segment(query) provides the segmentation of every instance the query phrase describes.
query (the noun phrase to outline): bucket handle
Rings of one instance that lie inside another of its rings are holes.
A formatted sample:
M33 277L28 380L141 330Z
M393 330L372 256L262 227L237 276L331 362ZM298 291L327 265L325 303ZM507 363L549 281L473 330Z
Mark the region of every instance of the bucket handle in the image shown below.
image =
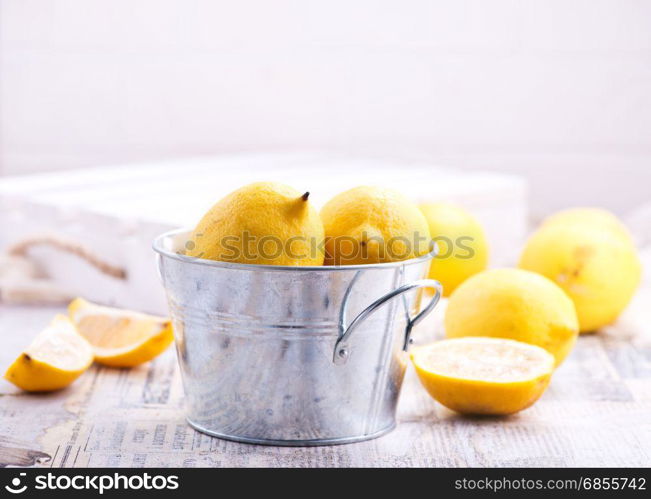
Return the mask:
M408 316L403 350L406 351L411 341L410 338L413 327L419 323L424 318L433 310L439 301L442 294L442 286L438 281L430 279L422 279L403 285L392 291L384 295L372 303L356 316L340 336L335 345L333 355L333 362L338 365L345 364L350 354L347 343L353 331L370 315L379 308L394 298L401 295L406 292L419 288L431 288L435 290L435 294L425 308L412 318Z

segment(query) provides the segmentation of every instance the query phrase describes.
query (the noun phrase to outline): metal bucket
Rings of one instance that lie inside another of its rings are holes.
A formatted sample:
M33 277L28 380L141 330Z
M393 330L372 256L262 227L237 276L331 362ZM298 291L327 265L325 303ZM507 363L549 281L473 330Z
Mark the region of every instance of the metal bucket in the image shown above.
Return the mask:
M237 264L192 258L180 254L188 235L187 231L173 231L162 235L154 241L161 278L166 291L175 330L177 351L185 390L188 423L198 430L217 437L250 443L300 446L348 443L377 437L395 428L396 406L407 363L407 351L413 326L434 308L441 294L441 285L436 281L425 279L434 252L416 259L386 264L332 267L287 267ZM436 294L421 308L422 288L433 288Z

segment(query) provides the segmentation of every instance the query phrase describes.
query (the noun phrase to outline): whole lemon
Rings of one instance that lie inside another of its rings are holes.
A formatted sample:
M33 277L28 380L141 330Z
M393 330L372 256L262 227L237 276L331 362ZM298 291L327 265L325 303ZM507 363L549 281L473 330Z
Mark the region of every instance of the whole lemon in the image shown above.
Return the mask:
M304 194L286 185L269 182L260 182L245 186L229 194L214 205L202 218L186 243L186 255L200 258L238 263L293 266L323 265L324 255L323 245L324 237L323 225L317 211L308 201L309 193Z
M543 220L543 226L554 224L567 224L585 226L590 226L604 230L611 230L623 235L632 241L632 236L624 224L611 212L602 208L590 207L580 207L576 208L572 208L559 211Z
M398 192L387 188L360 186L339 194L330 200L321 210L321 217L324 224L326 239L325 265L348 265L382 263L405 260L423 255L430 251L430 231L425 217L415 204Z
M558 366L569 353L578 337L578 322L573 303L561 288L548 279L536 273L518 269L495 269L482 272L471 277L461 284L450 297L444 319L446 336L450 338L474 336L505 338L540 346L553 354Z
M439 281L443 286L444 296L448 296L467 278L487 268L488 260L488 246L483 229L477 220L469 213L461 207L453 204L445 203L428 203L419 206L428 221L431 236L438 246L438 252L432 264L430 271L430 277Z
M590 224L566 223L560 221L553 223L545 224L528 239L520 258L519 267L542 274L557 283L574 302L579 320L581 332L591 332L614 321L630 301L641 279L641 265L634 245L628 234L611 228Z

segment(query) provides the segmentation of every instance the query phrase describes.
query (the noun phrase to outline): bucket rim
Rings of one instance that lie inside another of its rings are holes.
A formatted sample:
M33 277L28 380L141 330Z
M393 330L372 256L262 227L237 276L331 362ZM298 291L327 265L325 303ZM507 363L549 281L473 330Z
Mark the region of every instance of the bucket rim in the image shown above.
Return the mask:
M152 243L153 250L160 255L182 262L216 268L253 271L303 272L317 272L350 271L374 269L386 269L404 266L421 264L434 258L438 253L438 246L435 242L430 252L415 258L393 262L370 264L319 266L290 266L234 263L198 258L180 254L166 248L163 242L184 233L189 233L192 229L184 228L177 228L165 232L156 237Z

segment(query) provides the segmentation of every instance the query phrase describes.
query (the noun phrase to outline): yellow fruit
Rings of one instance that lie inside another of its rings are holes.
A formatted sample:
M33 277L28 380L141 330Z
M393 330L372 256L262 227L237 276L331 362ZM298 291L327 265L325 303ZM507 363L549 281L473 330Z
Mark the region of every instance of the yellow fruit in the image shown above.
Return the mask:
M341 193L334 197L321 209L321 216L325 228L326 242L325 265L349 265L383 263L404 260L424 255L430 251L430 234L427 221L416 205L399 193L390 189L362 186Z
M626 226L612 213L602 208L581 207L562 210L550 216L543 220L543 226L555 224L568 224L582 226L590 226L604 230L612 230L632 240L631 235Z
M450 338L473 336L507 338L539 346L550 352L556 359L556 365L560 364L575 344L578 333L578 322L573 304L561 288L548 279L538 274L518 269L496 269L484 271L471 277L458 287L450 297L444 319L446 336Z
M148 361L162 353L170 344L173 340L173 332L171 322L167 319L131 311L118 309L97 305L80 298L76 298L70 304L68 308L71 320L76 324L78 332L91 344L94 354L95 361L105 365L117 367L132 367Z
M487 268L488 260L488 248L484 232L478 221L461 207L446 203L427 203L419 207L427 219L432 239L437 243L439 252L432 263L430 271L430 277L439 281L443 286L444 296L448 296L467 278Z
M549 384L554 367L554 357L542 348L517 341L503 339L467 337L440 341L414 349L411 356L420 381L434 399L450 409L464 414L508 415L525 409L537 401Z
M57 315L52 321L34 340L29 346L11 365L5 373L5 378L20 388L29 391L52 391L64 388L73 382L93 363L93 352L89 343L78 334L73 323L65 315Z
M237 263L269 265L296 266L323 265L324 254L323 249L324 232L322 223L317 211L308 201L309 193L302 193L280 183L261 182L248 185L233 192L215 204L202 218L186 243L186 254L193 257Z
M573 301L577 312L581 332L591 332L614 321L624 309L631 299L640 281L642 269L635 247L627 234L593 225L581 225L560 222L549 224L545 224L529 238L521 255L519 267L536 272L547 277L557 283Z

